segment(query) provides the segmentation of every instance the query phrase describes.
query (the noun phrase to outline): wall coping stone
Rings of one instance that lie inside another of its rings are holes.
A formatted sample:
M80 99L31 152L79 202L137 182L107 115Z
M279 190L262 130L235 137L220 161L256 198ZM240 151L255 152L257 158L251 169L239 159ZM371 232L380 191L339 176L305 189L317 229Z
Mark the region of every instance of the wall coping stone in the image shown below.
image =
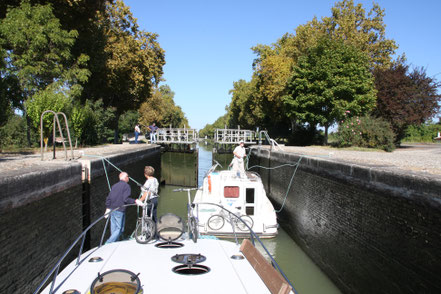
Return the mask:
M436 175L417 173L410 171L395 169L379 166L364 166L347 162L343 162L333 158L323 158L280 151L273 151L256 147L252 147L251 152L257 153L257 156L268 159L270 158L275 159L283 163L295 164L302 158L299 169L306 172L310 172L360 186L372 190L397 196L404 197L415 200L421 200L423 197L431 206L441 208L441 177Z
M41 161L31 166L25 166L21 169L9 170L3 170L0 179L0 212L10 209L16 208L44 198L53 194L82 184L83 171L83 167L86 166L90 169L92 166L92 174L88 176L91 179L102 176L105 174L101 158L88 158L84 157L74 161ZM117 167L124 166L148 156L152 153L160 151L160 146L156 145L146 148L131 150L122 150L119 152L107 153L102 156L108 159ZM107 163L106 163L107 173L116 170Z

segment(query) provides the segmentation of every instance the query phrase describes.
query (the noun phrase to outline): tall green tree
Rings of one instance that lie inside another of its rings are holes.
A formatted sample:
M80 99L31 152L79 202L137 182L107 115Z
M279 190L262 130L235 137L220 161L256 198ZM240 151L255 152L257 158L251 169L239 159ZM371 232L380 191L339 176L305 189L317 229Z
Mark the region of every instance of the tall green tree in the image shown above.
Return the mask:
M296 123L307 123L313 126L318 125L325 127L325 144L327 141L327 136L329 127L344 117L346 112L355 115L361 115L369 111L375 106L376 94L373 77L370 71L368 56L353 46L347 45L340 41L324 38L314 47L309 50L307 55L299 58L298 65L294 67L294 71L288 85L287 92L283 99L287 116Z
M376 89L378 90L377 105L373 114L390 122L396 137L397 145L405 136L407 127L411 125L419 125L424 123L435 115L439 111L440 107L441 96L438 91L441 84L433 78L428 77L424 68L414 68L411 72L403 58L397 60L389 69L376 69L374 72Z
M167 127L171 125L172 127L177 128L190 127L187 119L181 108L175 104L174 99L175 94L168 85L161 85L160 87L154 90L153 96L142 104L139 110L140 118L139 122L144 126L149 126L154 122L161 127Z
M226 114L220 117L212 124L206 124L203 129L202 128L199 132L199 138L203 138L206 136L210 138L211 138L215 135L214 134L215 129L224 129L226 125L227 128L231 126L228 125L228 113L226 113Z
M105 78L106 84L103 90L103 101L105 105L115 107L116 120L118 121L120 115L129 110L135 110L147 99L151 97L154 88L160 82L163 72L162 68L165 63L164 52L157 41L157 34L147 32L140 30L136 20L133 16L129 8L121 1L107 4L105 14L100 17L100 24L107 39L104 48L106 55L106 74ZM115 140L118 141L118 129L116 126L115 131Z
M255 79L252 79L249 83L244 80L240 80L233 83L233 89L229 91L232 96L230 104L228 108L228 126L235 126L239 125L243 128L253 128L256 126L261 125L264 118L264 112L262 108L260 103L255 102L259 100L259 94L256 90Z
M7 56L6 51L2 47L0 38L0 127L4 125L13 114L13 109L19 106L20 100L20 95L18 81L16 77L8 74L5 57Z
M391 61L391 57L397 48L396 42L386 37L384 20L385 12L380 6L374 3L368 13L361 4L354 4L354 0L344 0L335 3L330 16L319 19L315 18L303 25L298 26L295 30L295 34L287 33L271 45L257 45L252 48L257 56L253 63L254 70L253 79L255 79L256 91L261 94L253 102L260 104L261 108L265 110L265 116L273 118L264 120L266 124L276 124L285 120L283 97L286 93L286 88L294 68L298 63L300 58L308 53L309 49L316 46L319 41L324 38L332 39L354 47L366 54L371 68L387 68Z
M6 65L6 75L15 77L19 86L21 102L21 108L29 119L24 102L28 105L34 104L33 97L37 94L46 96L50 95L71 97L80 96L82 88L81 84L88 80L89 71L83 67L88 60L88 56L82 55L74 61L70 52L78 33L73 30L69 31L63 30L58 19L53 15L51 5L38 5L32 6L28 1L23 1L20 7L9 9L5 19L0 22L0 36L3 41L6 51L6 55L3 60ZM30 133L28 128L28 140L30 145ZM27 119L29 128L32 120Z

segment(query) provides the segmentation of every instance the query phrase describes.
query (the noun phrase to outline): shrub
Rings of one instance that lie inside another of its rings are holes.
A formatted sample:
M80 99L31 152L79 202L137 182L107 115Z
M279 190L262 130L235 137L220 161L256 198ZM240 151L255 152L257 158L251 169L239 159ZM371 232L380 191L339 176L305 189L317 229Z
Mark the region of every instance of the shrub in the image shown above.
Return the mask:
M339 147L347 147L354 146L358 147L375 148L381 149L390 152L394 150L395 148L394 142L395 136L389 123L382 119L368 116L358 117L348 118L340 122L338 129L335 135L335 144ZM347 116L349 116L349 112L347 112Z
M435 124L430 124L412 125L407 128L407 129L405 133L405 136L403 140L405 142L433 142L433 138L437 136L438 132L441 132L441 124Z
M19 115L15 114L9 118L6 124L2 127L0 127L0 147L1 149L13 147L18 148L28 147L26 136L26 122L25 118ZM37 138L36 134L32 131L31 134L32 138Z

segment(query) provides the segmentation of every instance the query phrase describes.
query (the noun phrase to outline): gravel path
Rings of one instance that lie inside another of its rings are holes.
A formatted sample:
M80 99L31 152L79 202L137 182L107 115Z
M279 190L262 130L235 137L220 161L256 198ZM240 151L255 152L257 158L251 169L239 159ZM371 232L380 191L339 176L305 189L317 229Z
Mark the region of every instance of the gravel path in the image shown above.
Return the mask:
M72 161L66 161L65 156L64 149L60 148L57 148L56 155L57 159L53 160L53 151L43 153L45 161L41 161L41 153L0 153L0 171L11 171L28 170L34 167L45 167L55 165L65 165L70 163ZM149 148L150 144L130 144L119 144L115 145L111 144L97 147L83 148L74 150L74 160L81 158L88 158L80 153L83 152L84 154L104 156L125 151L135 150ZM72 156L69 148L68 147L68 157Z
M441 177L441 144L415 144L413 145L404 145L392 152L370 151L357 151L324 147L311 147L279 146L283 151L297 153L303 155L307 155L323 157L344 162L353 163L365 166L404 170L420 173L435 175ZM58 159L52 160L52 152L45 153L45 161L41 161L41 153L32 154L0 153L0 171L17 170L34 166L46 166L64 164L69 163L64 158L64 151L60 149L56 151ZM148 148L149 144L124 144L116 145L108 144L110 145L80 149L86 154L103 156L124 150L132 150ZM74 156L76 160L81 157L80 150L74 150Z
M285 146L280 146L283 151L314 156L326 157L332 160L334 159L345 162L357 164L364 166L376 167L405 170L420 173L432 174L441 176L441 144L414 144L410 145L404 145L392 152L370 151L358 151L339 149L328 147L307 147Z

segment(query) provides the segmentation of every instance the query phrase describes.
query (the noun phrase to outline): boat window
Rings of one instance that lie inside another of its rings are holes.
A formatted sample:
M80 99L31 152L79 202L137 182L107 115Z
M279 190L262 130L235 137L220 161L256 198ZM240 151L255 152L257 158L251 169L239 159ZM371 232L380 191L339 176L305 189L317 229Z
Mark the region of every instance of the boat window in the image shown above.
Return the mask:
M237 186L224 186L224 197L227 198L238 198L239 196L239 187Z
M246 188L246 203L254 203L255 201L255 189L253 188Z
M254 215L254 207L246 207L246 215Z

